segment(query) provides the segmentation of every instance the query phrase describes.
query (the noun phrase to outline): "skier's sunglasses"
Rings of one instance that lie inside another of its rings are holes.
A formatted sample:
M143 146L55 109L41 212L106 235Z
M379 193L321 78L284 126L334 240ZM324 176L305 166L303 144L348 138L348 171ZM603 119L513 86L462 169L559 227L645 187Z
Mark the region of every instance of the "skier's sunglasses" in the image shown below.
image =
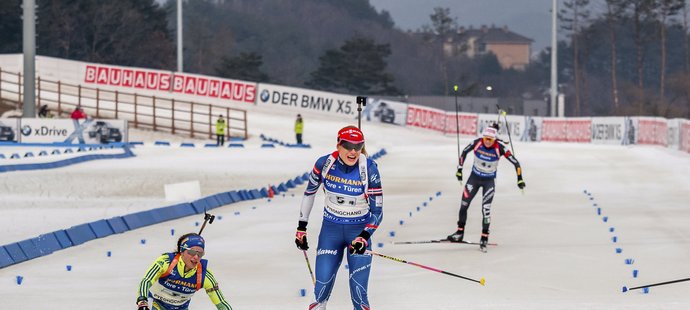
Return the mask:
M204 255L205 254L204 251L200 251L194 250L187 248L183 247L182 249L186 250L187 252L190 256L194 256L196 255L200 258L202 258Z
M358 143L357 144L349 142L350 141L341 140L339 144L341 146L347 150L349 151L353 150L357 151L361 151L364 146L364 142Z

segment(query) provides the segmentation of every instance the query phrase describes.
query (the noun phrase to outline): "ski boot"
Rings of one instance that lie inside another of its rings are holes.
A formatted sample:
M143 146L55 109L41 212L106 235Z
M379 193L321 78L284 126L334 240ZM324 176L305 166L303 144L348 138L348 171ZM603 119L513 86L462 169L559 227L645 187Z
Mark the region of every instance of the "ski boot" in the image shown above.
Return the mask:
M488 236L490 235L482 233L481 235L480 242L480 251L484 252L485 253L487 252Z
M464 234L464 228L458 228L455 232L448 236L447 235L447 239L448 241L458 243L463 242Z

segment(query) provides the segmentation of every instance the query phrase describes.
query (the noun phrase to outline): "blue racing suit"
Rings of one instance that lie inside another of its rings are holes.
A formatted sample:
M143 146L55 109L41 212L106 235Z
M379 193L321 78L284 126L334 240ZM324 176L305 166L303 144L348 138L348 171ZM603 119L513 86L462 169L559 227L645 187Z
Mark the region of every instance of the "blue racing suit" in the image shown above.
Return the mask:
M318 158L310 175L309 183L305 191L300 212L300 221L307 222L314 203L314 196L322 183L325 196L324 219L319 236L315 269L316 276L315 293L316 302L325 304L329 298L335 282L336 274L345 254L349 268L349 283L352 302L356 310L369 310L367 289L372 257L367 254L350 254L348 247L355 238L362 235L371 236L380 225L383 215L383 200L380 175L376 163L362 154L355 166L348 166L338 157L338 152ZM368 250L372 241L368 240Z

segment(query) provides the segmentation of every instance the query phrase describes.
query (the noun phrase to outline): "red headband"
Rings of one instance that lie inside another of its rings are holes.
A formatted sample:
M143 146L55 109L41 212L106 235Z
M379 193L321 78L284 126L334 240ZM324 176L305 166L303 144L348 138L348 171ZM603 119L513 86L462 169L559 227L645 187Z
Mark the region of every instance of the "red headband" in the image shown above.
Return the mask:
M341 129L338 133L338 143L342 140L357 144L359 143L363 143L364 141L364 137L362 131L355 127L348 127Z

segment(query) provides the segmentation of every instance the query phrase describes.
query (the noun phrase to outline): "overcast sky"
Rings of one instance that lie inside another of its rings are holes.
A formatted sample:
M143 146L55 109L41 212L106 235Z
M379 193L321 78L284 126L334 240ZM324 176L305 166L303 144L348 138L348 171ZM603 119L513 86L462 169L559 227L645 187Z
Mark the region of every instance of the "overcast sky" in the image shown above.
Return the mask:
M370 0L370 2L378 11L385 10L390 13L397 27L404 30L410 29L415 30L426 24L431 24L430 17L435 7L449 8L452 16L457 18L458 25L467 27L472 26L477 28L483 25L500 27L507 25L510 30L534 40L531 52L536 53L550 44L551 28L551 0Z
M551 0L368 0L378 11L385 10L390 13L397 27L403 30L415 30L426 24L431 24L430 17L435 7L450 8L451 15L457 18L458 25L467 27L472 26L476 28L482 25L493 25L500 27L507 25L510 30L514 32L534 40L532 47L532 54L537 53L545 47L550 45L551 29ZM166 0L156 0L162 4ZM560 8L562 0L558 0Z

